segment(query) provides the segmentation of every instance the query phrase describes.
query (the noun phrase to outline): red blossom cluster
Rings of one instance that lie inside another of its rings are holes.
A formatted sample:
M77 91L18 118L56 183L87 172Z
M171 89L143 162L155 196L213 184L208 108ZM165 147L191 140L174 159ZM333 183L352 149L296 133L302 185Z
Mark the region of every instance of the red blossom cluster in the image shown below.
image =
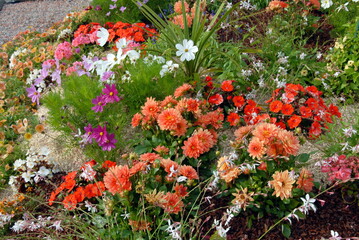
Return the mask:
M328 107L321 97L322 93L314 86L303 87L299 84L288 84L283 88L279 88L274 91L271 98L265 103L269 103L269 107L270 115L281 114L276 117L276 125L280 126L287 129L293 129L300 126L310 137L314 138L319 136L322 132L322 128L327 128L326 123L331 123L333 122L332 118L335 116L340 118L341 114L336 106L332 104Z
M359 179L359 157L353 156L347 157L349 156L341 155L335 155L331 157L330 157L322 162L321 171L328 174L328 178L331 181L347 181L351 178L353 177L357 179Z
M113 23L109 22L105 24L105 28L108 30L109 34L109 42L115 42L119 39L124 38L137 42L142 42L146 41L147 38L155 36L157 34L156 30L151 28L147 27L145 23L133 23L135 24L125 23L120 21L116 23Z
M188 84L184 84L175 90L174 96L168 96L162 101L157 101L153 98L148 98L145 104L141 108L141 112L134 115L132 119L132 127L142 126L145 129L158 129L164 131L168 131L170 135L177 137L184 137L189 127L197 127L197 130L184 143L183 150L185 155L192 158L197 158L202 154L209 151L214 146L217 141L217 135L215 130L221 128L224 118L223 111L219 108L210 112L207 102L192 98L184 97L185 93L192 90L192 86Z
M83 202L86 198L89 199L96 197L101 196L106 189L103 181L94 181L97 173L92 167L96 165L96 161L92 160L83 165L80 171L74 171L69 173L63 177L64 181L56 190L51 193L49 200L49 205L52 205L60 193L65 191L69 194L63 198L62 203L66 209L71 210L75 209L78 203ZM116 165L116 163L109 161L105 161L103 165L102 164L102 169L107 169L112 166ZM81 181L80 178L82 178L86 181Z

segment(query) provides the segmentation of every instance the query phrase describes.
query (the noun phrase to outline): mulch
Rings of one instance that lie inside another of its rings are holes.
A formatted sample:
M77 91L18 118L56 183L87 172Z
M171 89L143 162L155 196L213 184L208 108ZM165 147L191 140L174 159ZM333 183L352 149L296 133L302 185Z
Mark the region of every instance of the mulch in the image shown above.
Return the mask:
M340 186L338 188L329 193L325 193L318 198L322 200L326 202L322 207L316 200L317 212L310 211L306 218L298 221L293 218L291 229L292 232L290 240L314 240L327 239L331 237L331 230L338 232L343 239L354 239L359 237L359 199L351 199L352 204L348 204L343 198ZM230 229L227 233L227 240L252 240L257 239L271 226L276 223L276 219L270 216L264 217L254 222L251 228L247 228L247 218L244 214L240 214L230 221ZM204 233L208 232L213 223L213 219L220 219L226 210L222 209L206 215L203 219L208 221L201 232ZM282 235L280 226L280 225L273 229L264 236L263 240L281 240L287 239ZM228 199L220 198L218 199L212 199L212 205L206 204L206 211L210 211L210 209L217 209L221 206L228 206ZM212 230L205 239L209 239L214 230ZM358 180L355 184L359 184ZM284 223L290 223L288 221Z

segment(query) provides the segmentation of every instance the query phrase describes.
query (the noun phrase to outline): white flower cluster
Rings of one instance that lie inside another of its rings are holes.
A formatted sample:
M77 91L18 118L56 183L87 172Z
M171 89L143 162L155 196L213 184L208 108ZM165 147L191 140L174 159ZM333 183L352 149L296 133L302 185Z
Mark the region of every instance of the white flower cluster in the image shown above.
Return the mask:
M150 66L151 65L154 63L163 64L166 62L164 57L155 55L149 54L143 59L143 61L145 64Z
M16 160L13 166L15 171L20 173L16 176L10 176L9 185L14 189L23 183L37 183L47 178L53 177L53 173L59 172L54 166L48 162L48 155L51 153L47 147L41 147L40 151L36 152L31 149L27 152L26 160L20 159Z
M168 226L166 230L165 231L169 233L171 238L177 240L182 240L181 236L180 235L181 224L179 222L175 222L172 224L170 219L168 219Z
M25 220L17 220L11 228L13 232L19 233L25 231L35 231L41 228L46 228L44 227L50 228L54 227L57 231L62 231L63 229L61 226L61 220L53 221L51 216L47 217L42 217L41 215L36 218L32 218L28 215L24 213L23 219Z
M59 40L63 38L68 37L72 35L72 30L69 28L67 28L63 30L59 33L57 40Z
M303 202L302 206L299 207L294 209L291 213L287 215L285 219L287 220L292 224L291 218L295 217L298 221L299 219L298 213L297 215L296 212L299 211L306 215L308 215L310 210L313 210L315 213L317 209L315 205L314 204L316 200L316 199L310 197L309 194L306 194L305 198L301 198L302 202Z
M39 69L35 69L31 71L28 78L26 80L26 84L30 85L34 83L33 82L41 75L41 70ZM39 86L43 88L45 87Z
M173 72L179 68L179 65L175 63L174 64L172 60L168 61L167 61L165 65L162 66L162 68L160 72L160 76L162 77L168 73L172 73Z
M0 213L0 228L3 228L4 226L5 225L10 222L10 221L14 216L14 214L6 214Z
M25 48L20 48L14 52L10 57L9 62L10 62L9 64L9 68L12 69L16 64L15 65L16 60L17 59L15 58L21 54L25 54L29 51Z
M246 10L253 11L257 9L258 8L254 5L252 5L250 0L243 0L240 4L240 9L244 9Z

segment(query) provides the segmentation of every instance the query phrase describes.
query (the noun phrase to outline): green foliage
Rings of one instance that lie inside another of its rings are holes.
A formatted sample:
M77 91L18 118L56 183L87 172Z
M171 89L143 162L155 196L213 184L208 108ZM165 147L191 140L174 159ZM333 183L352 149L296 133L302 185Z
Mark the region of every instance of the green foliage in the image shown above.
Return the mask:
M334 27L330 34L334 37L336 38L345 35L348 31L348 25L357 23L359 14L359 6L357 2L351 1L342 0L338 0L334 2L335 5L331 8L335 11L330 11L330 13L328 16L329 23ZM343 6L346 2L347 4L346 6L347 10L343 9L345 8L340 9L340 6ZM336 8L335 10L333 9Z
M340 96L347 98L347 103L351 103L356 102L359 98L359 54L359 32L358 30L359 18L357 18L357 22L348 26L347 31L343 38L337 40L334 47L330 53L329 52L328 58L330 61L328 65L328 70L334 75L329 78L329 83L332 90L335 95Z

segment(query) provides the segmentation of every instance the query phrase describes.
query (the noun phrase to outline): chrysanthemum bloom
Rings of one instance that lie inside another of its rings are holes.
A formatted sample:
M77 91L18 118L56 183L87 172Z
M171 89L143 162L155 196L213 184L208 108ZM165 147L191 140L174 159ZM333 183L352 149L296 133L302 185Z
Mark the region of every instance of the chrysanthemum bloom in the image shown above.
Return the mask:
M161 160L162 158L159 154L155 153L145 153L141 155L140 156L140 160L147 163L152 163L156 160Z
M298 188L303 190L308 193L311 191L314 185L313 180L314 182L313 175L308 169L302 168L302 169L296 183Z
M187 111L190 112L198 114L200 111L199 106L200 108L200 101L195 99L189 98L191 99L187 99L186 104Z
M250 133L253 128L253 126L249 125L247 126L241 127L237 129L234 133L235 137L236 137L236 141L240 141L246 136Z
M178 170L179 166L178 163L169 159L161 159L160 162L161 160L161 165L168 174L172 177L178 176L177 175Z
M157 152L159 154L168 154L169 150L170 149L164 146L159 145L155 148L152 149Z
M188 127L188 123L183 117L182 120L178 123L177 124L175 130L174 128L174 132L171 132L172 135L177 136L184 136L186 134Z
M281 112L285 115L291 115L294 111L294 109L292 105L290 104L284 104L282 107Z
M219 173L223 172L223 173L231 169L233 167L231 166L230 165L228 161L228 157L226 156L224 156L220 158L219 159L217 163L217 169Z
M183 10L182 5L183 7L182 2L183 1L177 1L174 5L174 12L178 14L182 14ZM189 12L189 7L188 3L184 1L184 10L185 12Z
M221 89L226 92L230 92L234 90L234 88L232 84L232 81L230 80L225 80L227 81L223 81L221 85Z
M194 132L192 136L193 137L197 138L200 144L200 154L202 154L209 151L214 145L216 142L212 134L209 130L205 129L206 130L200 129Z
M274 190L273 195L274 195L281 198L281 200L286 199L292 196L292 193L293 183L296 181L291 178L290 178L288 170L281 172L276 171L272 176L274 180L270 181L269 180L270 185L274 187Z
M253 137L251 141L248 146L248 151L249 155L253 158L258 158L256 159L262 158L266 151L266 148L264 146L263 141L262 141L258 138L257 137Z
M196 159L200 156L202 151L201 150L201 144L199 141L197 137L193 137L193 136L184 141L184 146L182 146L183 152L187 157L195 158Z
M170 96L166 96L164 100L161 101L160 106L163 108L172 108L178 104L178 101L174 99L172 95L168 95Z
M130 176L131 176L137 173L138 172L143 171L147 170L146 169L147 164L144 162L137 162L130 170Z
M172 189L174 189L176 194L180 197L184 198L184 197L188 196L187 187L184 186L184 185L176 183L175 187Z
M149 97L144 105L144 106L141 107L141 113L145 116L150 116L155 118L160 110L159 103L155 101L155 99L151 97Z
M180 166L178 171L181 176L184 176L191 180L195 179L199 179L199 177L196 171L192 166L183 165L181 166Z
M236 193L232 193L233 197L234 195L235 197L236 198L231 201L234 205L238 206L245 211L247 206L248 206L250 202L254 201L255 200L251 197L254 195L254 192L249 193L249 194L247 193L248 189L247 188L241 189L243 190L236 189L237 191Z
M298 153L300 146L299 139L291 132L284 130L283 130L278 133L278 139L282 142L283 146L284 149L288 156L289 155L295 155Z
M296 128L300 124L302 119L301 118L301 117L297 115L293 115L287 122L290 129Z
M282 110L283 104L281 101L276 100L272 102L271 102L269 106L269 110L273 112L277 113Z
M141 122L142 118L142 115L140 113L136 113L133 117L131 121L131 124L133 128L138 126Z
M184 95L185 93L186 92L193 89L193 87L189 84L186 83L176 89L174 93L174 95L177 99L178 98Z
M215 129L217 129L221 128L223 124L224 116L223 112L221 108L218 108L217 110L198 116L198 119L196 123L195 124L204 128L207 128L208 125L212 125Z
M158 116L157 121L159 126L161 130L174 130L177 128L177 124L181 122L183 118L179 111L173 108L169 108L161 112Z
M130 174L129 169L127 165L123 166L119 165L119 166L112 167L105 173L104 180L105 187L113 194L120 193L120 194L127 190L129 191L133 188L131 187Z
M258 138L265 143L267 143L272 139L277 136L278 131L278 127L273 124L269 123L259 123L252 132L253 136Z
M163 199L167 200L164 202L162 207L164 208L165 212L171 213L172 214L176 214L180 211L181 211L184 205L181 199L177 194L173 193L167 192Z
M145 194L144 194L146 201L153 205L158 206L164 206L162 205L166 202L165 201L164 197L165 195L163 191L159 191L157 194L157 189L154 189L151 193Z

